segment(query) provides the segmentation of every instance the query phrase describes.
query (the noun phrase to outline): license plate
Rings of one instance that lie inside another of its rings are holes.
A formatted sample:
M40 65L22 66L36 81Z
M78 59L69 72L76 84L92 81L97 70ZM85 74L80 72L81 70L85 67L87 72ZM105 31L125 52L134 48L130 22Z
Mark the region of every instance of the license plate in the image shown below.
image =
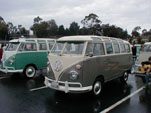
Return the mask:
M54 88L58 88L59 84L56 82L51 82L51 86Z

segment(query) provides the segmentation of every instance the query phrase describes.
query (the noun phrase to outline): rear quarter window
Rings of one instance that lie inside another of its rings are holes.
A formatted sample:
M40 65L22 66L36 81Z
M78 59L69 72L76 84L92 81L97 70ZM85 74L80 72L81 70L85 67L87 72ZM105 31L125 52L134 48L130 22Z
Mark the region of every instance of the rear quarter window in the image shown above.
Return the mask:
M125 46L127 53L130 53L130 45L129 44L125 44Z
M116 53L120 53L120 51L119 44L117 43L115 43L113 44L114 48L114 52Z
M126 51L124 43L120 43L121 53L126 53Z

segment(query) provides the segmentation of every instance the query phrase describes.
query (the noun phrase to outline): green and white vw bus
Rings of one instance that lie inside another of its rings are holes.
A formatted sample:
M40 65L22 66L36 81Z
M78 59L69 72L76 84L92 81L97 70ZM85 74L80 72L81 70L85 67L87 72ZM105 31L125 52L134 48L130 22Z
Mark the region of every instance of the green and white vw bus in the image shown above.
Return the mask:
M46 68L47 66L47 57L48 53L54 45L55 41L54 39L36 38L20 38L18 39L14 39L10 41L5 51L1 60L2 62L0 67L0 71L4 72L5 73L13 73L18 72L23 73L28 77L34 77L36 73L36 70Z

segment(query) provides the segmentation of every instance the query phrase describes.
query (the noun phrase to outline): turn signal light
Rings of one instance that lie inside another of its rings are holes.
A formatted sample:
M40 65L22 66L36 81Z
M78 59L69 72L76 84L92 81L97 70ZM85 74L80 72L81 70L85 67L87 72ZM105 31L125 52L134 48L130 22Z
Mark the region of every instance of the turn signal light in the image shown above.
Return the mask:
M15 60L15 56L13 56L12 59Z
M76 65L76 69L79 70L81 69L81 65L77 64L79 65Z
M9 63L11 65L13 65L13 61L10 60Z

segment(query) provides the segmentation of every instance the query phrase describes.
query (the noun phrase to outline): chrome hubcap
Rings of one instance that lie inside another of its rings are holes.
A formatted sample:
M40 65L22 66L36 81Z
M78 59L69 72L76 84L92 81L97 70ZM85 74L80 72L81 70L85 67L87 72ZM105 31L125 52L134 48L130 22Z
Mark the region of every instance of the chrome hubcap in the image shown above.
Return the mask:
M35 68L31 66L27 68L26 73L27 77L33 77L35 74Z
M30 76L33 72L33 70L32 69L28 69L28 73Z
M101 88L101 83L102 82L98 81L94 84L94 94L96 95L100 94L101 90L102 86Z
M124 80L127 81L128 79L128 73L126 71L124 74Z

